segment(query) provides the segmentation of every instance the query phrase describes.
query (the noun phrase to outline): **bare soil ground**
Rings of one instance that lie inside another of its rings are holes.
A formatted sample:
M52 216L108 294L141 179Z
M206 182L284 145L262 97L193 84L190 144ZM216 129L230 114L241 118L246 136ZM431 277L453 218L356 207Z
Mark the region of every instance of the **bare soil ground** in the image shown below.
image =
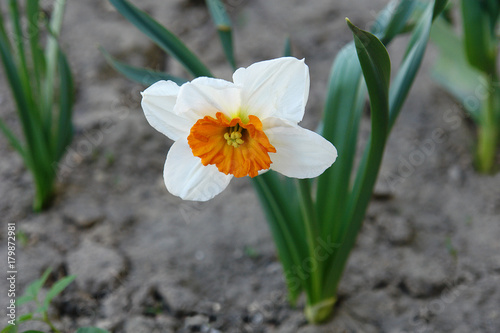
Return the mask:
M14 221L27 240L18 244L18 291L49 267L53 269L51 281L70 273L79 277L54 303L52 315L64 332L73 332L77 326L95 325L117 333L186 332L264 332L268 333L359 332L500 332L500 176L479 176L472 167L475 129L459 107L428 76L434 52L431 46L417 80L390 137L375 194L341 284L338 305L331 320L322 326L309 326L304 320L301 307L294 309L287 304L282 272L265 220L248 179L234 180L226 191L208 203L187 203L169 194L163 186L162 169L171 142L148 125L139 106L141 87L116 74L105 62L97 47L101 45L115 56L131 64L165 70L178 75L185 75L179 65L155 47L104 0L68 1L62 41L71 61L78 89L74 120L77 134L62 163L57 196L52 208L40 214L31 213L32 188L30 176L18 155L0 137L0 257L6 266L6 224ZM235 24L235 44L240 67L281 55L286 35L292 36L295 56L306 59L311 71L311 92L303 127L314 128L321 114L330 66L338 50L352 39L343 18L367 28L387 1L347 0L286 1L228 0L228 8ZM203 1L187 0L133 1L182 38L220 78L230 79L231 71L224 61L220 45ZM0 90L0 115L16 128L15 110L7 87L2 78ZM389 49L395 69L406 44L399 39ZM3 309L8 281L0 279ZM46 329L43 325L32 324L23 328ZM361 134L367 136L368 115Z

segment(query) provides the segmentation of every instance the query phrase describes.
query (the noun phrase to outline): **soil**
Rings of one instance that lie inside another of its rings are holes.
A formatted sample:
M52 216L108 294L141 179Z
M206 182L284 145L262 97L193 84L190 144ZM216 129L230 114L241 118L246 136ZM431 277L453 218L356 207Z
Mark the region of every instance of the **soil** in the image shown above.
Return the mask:
M159 69L178 75L186 75L175 60L165 55L104 0L68 1L62 43L70 59L78 90L74 119L76 135L61 166L56 199L49 209L37 215L31 211L33 192L30 175L4 137L0 137L0 215L4 226L0 231L0 258L7 257L7 222L16 223L17 231L26 236L17 244L18 293L50 266L53 270L49 283L69 273L78 277L55 301L50 314L63 332L74 332L77 327L93 325L118 333L185 332L264 332L268 333L361 332L500 332L500 176L479 176L473 169L474 127L460 107L431 80L429 73L436 51L430 46L419 75L389 139L375 193L341 283L338 304L330 321L320 326L307 325L302 314L303 298L296 309L288 306L282 272L266 222L249 179L237 179L220 195L206 203L185 202L167 193L162 180L163 164L171 142L148 125L139 104L143 87L130 82L107 66L98 45L127 63ZM321 115L329 69L338 50L352 39L344 20L345 16L360 27L368 27L388 1L346 0L319 0L307 2L295 0L228 0L228 10L234 22L236 55L241 66L281 56L286 35L292 37L294 56L305 58L311 72L311 93L302 127L315 128ZM225 63L218 39L203 1L188 0L132 1L178 35L220 78L230 79L232 70ZM3 78L0 85L0 116L19 131L10 93ZM405 40L396 40L389 49L395 68L405 48ZM3 306L8 285L6 279L0 279ZM43 324L30 323L21 328L47 330ZM367 126L363 126L361 136L367 136Z

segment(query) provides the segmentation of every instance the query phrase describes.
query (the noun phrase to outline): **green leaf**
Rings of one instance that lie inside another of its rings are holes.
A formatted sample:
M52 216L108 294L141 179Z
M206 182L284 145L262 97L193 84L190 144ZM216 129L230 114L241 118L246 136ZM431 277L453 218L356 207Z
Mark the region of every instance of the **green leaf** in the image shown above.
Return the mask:
M283 52L283 56L286 57L291 57L292 55L292 49L291 40L289 36L287 36L286 40L285 38L285 43Z
M45 333L45 332L34 330L29 330L27 331L22 332L24 333Z
M337 231L341 226L341 217L345 208L350 180L346 175L350 174L353 167L359 123L365 99L365 89L362 85L361 70L355 51L354 43L350 43L340 51L334 62L329 81L323 121L323 128L322 135L334 145L339 152L339 156L335 163L318 178L316 207L318 216L322 226L324 235L338 235Z
M74 102L74 86L71 71L67 59L63 52L59 49L58 67L59 71L59 113L58 122L54 137L55 155L54 160L59 161L65 153L67 146L71 143L73 135L72 114L72 110Z
M352 192L347 203L348 207L342 220L348 221L347 230L343 233L345 236L332 263L327 268L325 280L330 282L325 288L325 295L334 295L349 254L354 244L365 214L378 173L383 154L388 131L389 111L389 100L388 96L390 76L390 61L388 53L381 41L371 33L361 30L347 20L347 24L353 33L357 53L370 98L371 120L371 133L369 142L358 171Z
M0 119L0 129L4 134L8 140L10 144L23 158L24 159L26 158L24 149L20 141L8 127L7 127L2 119Z
M76 277L75 275L71 275L61 279L55 283L54 284L48 292L43 303L43 307L48 310L48 307L53 298L61 293L69 284L73 282Z
M27 143L31 147L34 140L30 115L28 110L26 94L18 72L7 41L0 33L0 54L7 79L11 88L12 93L18 109L19 115Z
M146 86L152 85L154 83L161 80L169 80L174 82L179 85L181 85L187 81L185 79L170 75L166 73L131 66L115 59L106 51L102 48L100 48L108 63L116 70L122 74L129 79Z
M29 83L29 79L28 68L26 60L26 53L24 47L24 36L21 24L21 17L17 0L9 0L9 11L12 24L13 39L17 51L16 55L16 59L18 62L18 68L19 74L23 87L26 91L31 92L31 88Z
M42 277L38 279L33 282L26 288L25 295L36 297L48 278L51 272L51 268L49 268L45 270L45 271L42 275Z
M372 33L382 40L383 43L386 44L403 31L405 28L409 19L418 3L418 1L410 0L404 0L402 1L391 1L378 17L374 25L371 29Z
M212 75L206 67L184 44L184 43L168 30L166 29L144 12L140 10L129 2L125 0L109 0L112 5L128 20L146 35L161 48L173 56L192 74L196 77L203 76L212 77Z
M46 142L50 142L50 138L52 134L52 121L54 102L55 81L57 70L58 61L60 48L58 40L62 26L66 0L59 0L54 3L54 7L51 16L49 24L49 33L47 37L45 52L46 71L42 88L43 108L43 127L45 130L46 138ZM51 165L53 161L49 161L48 164ZM53 144L48 147L52 148Z
M50 155L46 145L45 137L42 129L39 125L42 121L30 94L24 87L8 45L2 34L0 34L0 55L6 76L14 98L22 127L26 145L25 163L33 172L37 171L38 165L51 165Z
M9 41L5 27L4 19L3 15L0 15L0 34L2 38L6 41L7 41L9 51L11 48L10 41ZM0 13L4 13L4 11L2 7L2 3L0 1Z
M19 1L9 0L9 8L13 45L11 45L2 20L0 24L0 55L5 74L12 92L24 137L24 145L7 129L4 123L0 123L0 129L7 137L10 143L20 152L25 164L31 170L35 187L34 209L38 210L46 204L53 192L54 170L52 165L54 161L53 139L52 114L58 107L54 101L54 82L50 80L55 74L55 67L45 67L45 55L42 51L39 42L39 0L28 1L19 7ZM58 51L58 46L55 38L59 33L65 0L56 1L51 17L50 31L47 37L47 60L51 59L50 54ZM25 17L21 17L20 8L24 9ZM25 45L29 43L30 48L25 51ZM23 24L27 27L23 32ZM30 65L26 62L31 59Z
M389 95L390 103L390 114L389 127L391 129L398 115L412 85L423 58L428 42L433 18L436 12L437 8L444 8L443 1L430 2L420 17L409 41L404 58L396 75L393 80Z
M470 103L469 98L474 95L477 87L481 86L481 81L482 73L470 66L466 58L464 47L458 36L453 32L452 28L444 19L440 18L435 21L431 30L431 39L435 44L439 51L439 55L432 69L432 77L458 100L467 110L477 122L482 103Z
M372 114L378 116L383 120L388 117L388 93L390 78L390 60L386 49L377 37L370 33L362 30L353 25L348 19L346 19L348 26L353 31L356 49L370 97L370 101L372 108Z
M324 137L334 144L339 152L339 157L336 162L319 177L317 191L317 211L325 235L340 235L342 224L349 222L340 220L344 213L351 179L345 175L350 174L354 166L354 158L356 150L359 123L365 101L366 89L362 78L361 69L355 50L354 43L350 43L339 52L333 64L328 85L328 90L323 119L323 126L322 133ZM401 33L415 7L415 0L404 0L400 2L394 0L379 14L372 30L386 43L390 43L397 33Z
M31 320L33 317L33 313L29 313L22 315L17 319L17 323L20 323Z
M315 304L322 301L322 281L323 267L319 262L317 251L318 238L322 235L319 229L318 221L312 197L310 179L299 179L296 181L299 194L299 206L305 231L303 237L306 238L307 248L307 256L302 257L302 263L306 260L311 260L311 266L316 267L316 271L311 274L309 279L310 291L308 294L308 304Z
M496 27L496 25L498 20L500 16L500 2L497 0L486 0L486 9L490 17L491 27L490 27L493 32Z
M496 62L497 40L496 33L494 28L495 24L491 17L487 7L485 1L471 0L461 0L462 9L463 25L465 48L468 60L472 66L489 75L496 73Z
M294 220L293 214L294 210L290 209L289 205L284 197L287 192L282 191L286 189L279 181L278 177L272 170L253 178L253 183L262 205L266 214L267 220L276 245L280 260L283 266L284 273L289 293L289 300L294 304L303 289L309 290L309 286L303 278L297 274L297 268L300 267L303 257L299 251L304 248L301 241L293 236L292 231L297 228L290 227L286 224Z
M219 0L206 0L206 3L212 18L217 28L226 58L234 70L236 68L236 63L234 55L232 35L232 25L223 3Z
M1 333L17 333L18 331L18 330L16 325L12 325L8 324L4 329L2 329Z
M26 295L19 296L21 297L16 298L16 306L20 306L27 303L35 300L34 296L24 294Z
M39 18L42 13L39 7L39 0L32 0L26 2L26 14L28 21L28 36L30 48L31 57L33 66L33 73L35 88L33 92L37 94L40 90L41 82L41 77L43 74L43 61L44 56L41 48L39 42Z
M432 20L434 20L444 11L448 4L448 0L435 0L434 3L433 15Z
M206 3L211 15L211 16L215 23L218 30L231 30L231 22L225 8L223 3L219 0L206 0Z
M84 328L80 328L75 332L78 333L110 333L110 332L104 329L102 329L95 327L82 327Z

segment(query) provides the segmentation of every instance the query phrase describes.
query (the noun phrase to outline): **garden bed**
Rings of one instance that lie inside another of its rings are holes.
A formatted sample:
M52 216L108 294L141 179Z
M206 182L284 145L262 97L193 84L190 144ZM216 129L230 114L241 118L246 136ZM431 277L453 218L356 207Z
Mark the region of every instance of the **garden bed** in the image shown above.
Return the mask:
M185 75L175 60L167 57L103 0L68 1L62 43L72 66L78 91L74 117L76 136L61 164L57 195L51 208L37 215L31 211L33 190L29 173L3 136L0 140L0 215L4 224L0 233L0 254L7 257L7 223L14 223L23 237L17 240L18 292L50 266L53 270L51 281L70 273L78 277L55 302L51 313L64 332L73 332L76 327L94 325L116 333L189 332L498 332L500 325L500 176L480 176L473 169L474 128L458 105L438 87L428 75L436 53L430 45L419 74L390 137L372 202L340 286L338 304L330 321L320 326L307 325L302 314L303 299L295 309L288 306L282 272L266 222L249 179L237 179L220 195L206 203L186 202L167 193L161 173L170 142L148 125L140 106L140 93L144 88L118 75L107 64L96 46L100 45L116 57L131 64L165 70L176 75ZM311 71L311 91L302 127L315 128L322 110L328 76L335 54L353 38L343 19L347 16L360 27L368 27L387 1L302 1L228 0L228 10L234 21L236 54L240 66L280 56L287 34L292 37L294 56L305 59ZM186 0L158 1L133 1L182 38L220 78L230 79L231 71L225 64L217 36L203 1ZM1 117L15 125L15 111L5 81L0 82ZM405 44L396 40L389 50L395 67L403 53ZM361 132L367 137L370 121L368 112ZM2 279L0 289L8 290L8 281ZM31 328L45 329L42 323Z

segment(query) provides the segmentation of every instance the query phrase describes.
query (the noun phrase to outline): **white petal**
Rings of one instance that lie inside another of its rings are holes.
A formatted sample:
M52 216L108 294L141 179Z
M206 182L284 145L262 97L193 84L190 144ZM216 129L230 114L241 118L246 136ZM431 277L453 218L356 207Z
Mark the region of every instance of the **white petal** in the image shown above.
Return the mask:
M142 94L142 98L141 105L147 120L151 126L171 139L175 141L182 137L188 137L192 123L181 115L177 115L173 112L179 90L179 86L171 81L160 81L155 83L144 91Z
M315 132L305 129L292 123L275 118L268 118L263 122L264 130L270 142L276 149L276 153L269 153L272 162L271 169L281 173L286 176L296 178L313 178L318 176L335 162L337 155L337 150L330 142Z
M236 85L242 87L242 112L255 115L262 120L268 117L276 117L281 118L297 123L302 120L309 93L309 70L307 65L301 60L291 57L284 57L276 59L255 63L247 68L240 68L233 75L233 80Z
M185 117L190 119L193 123L207 115L214 117L217 112L222 112L227 116L231 118L239 113L240 105L240 89L230 82L224 80L204 77L200 77L182 85L180 89L176 105L175 104L174 112Z
M203 166L200 158L194 156L186 140L182 139L173 144L168 153L164 169L164 178L165 184L169 192L186 200L201 201L207 201L223 191L228 185L233 175L226 175L218 171L217 167L213 165Z

